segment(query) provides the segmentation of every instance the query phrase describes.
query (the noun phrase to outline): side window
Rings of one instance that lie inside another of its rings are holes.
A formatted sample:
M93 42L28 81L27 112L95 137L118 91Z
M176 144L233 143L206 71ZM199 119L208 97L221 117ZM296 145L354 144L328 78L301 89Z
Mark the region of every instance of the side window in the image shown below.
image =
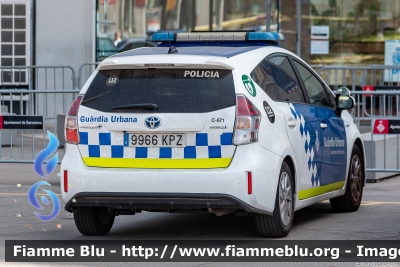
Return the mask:
M329 97L331 104L332 107L336 109L336 101L334 93L333 95L330 88L329 87L325 87L325 90L329 91L328 92Z
M275 56L270 58L269 57L269 61L271 69L276 85L277 96L277 100L285 101L290 102L295 102L306 103L298 81L290 63L287 57L283 56Z
M263 59L254 69L251 73L251 77L262 89L271 99L276 100L277 96L275 88L275 84L274 80L272 76L271 70L268 62L267 59Z
M304 85L310 99L310 103L313 105L325 106L332 107L325 90L325 88L321 82L315 77L316 76L300 63L294 60L296 68L297 68L299 72Z

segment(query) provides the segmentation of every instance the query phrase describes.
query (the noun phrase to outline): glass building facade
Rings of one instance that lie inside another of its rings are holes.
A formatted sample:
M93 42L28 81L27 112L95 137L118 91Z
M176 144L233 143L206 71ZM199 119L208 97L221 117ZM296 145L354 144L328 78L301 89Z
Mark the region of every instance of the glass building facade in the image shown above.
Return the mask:
M282 46L299 55L306 61L313 65L359 65L384 64L385 40L400 40L400 0L97 0L96 43L97 60L101 60L105 57L122 49L130 49L142 46L152 46L146 39L151 33L160 30L204 31L211 30L248 30L265 31L267 20L267 3L270 3L269 15L271 31L278 31L283 33L286 39ZM301 19L296 18L300 7ZM301 32L297 35L299 28ZM129 41L132 45L128 46Z

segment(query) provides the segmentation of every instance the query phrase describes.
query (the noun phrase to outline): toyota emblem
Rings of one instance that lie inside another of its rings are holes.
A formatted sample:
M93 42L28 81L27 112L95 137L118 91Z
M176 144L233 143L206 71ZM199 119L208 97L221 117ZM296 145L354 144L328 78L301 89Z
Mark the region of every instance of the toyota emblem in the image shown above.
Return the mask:
M145 119L144 123L146 127L150 129L154 129L158 128L161 124L161 119L157 117L149 117Z

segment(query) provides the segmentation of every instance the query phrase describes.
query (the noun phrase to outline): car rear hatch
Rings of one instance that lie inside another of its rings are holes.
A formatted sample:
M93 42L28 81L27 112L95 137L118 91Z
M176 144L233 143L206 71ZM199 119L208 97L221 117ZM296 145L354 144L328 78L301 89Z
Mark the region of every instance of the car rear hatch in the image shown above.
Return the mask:
M78 147L85 165L95 167L136 168L226 168L230 163L235 151L235 147L232 143L232 136L235 120L236 98L232 70L203 68L206 66L199 66L199 68L159 68L125 69L113 69L99 70L87 90L82 100L78 115L79 143Z

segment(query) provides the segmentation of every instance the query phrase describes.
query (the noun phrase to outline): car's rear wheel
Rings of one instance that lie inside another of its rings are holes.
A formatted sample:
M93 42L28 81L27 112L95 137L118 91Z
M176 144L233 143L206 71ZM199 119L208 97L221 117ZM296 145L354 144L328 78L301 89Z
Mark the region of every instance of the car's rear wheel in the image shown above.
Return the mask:
M361 152L357 145L354 144L350 160L350 167L347 181L345 195L331 199L330 198L330 203L333 210L340 212L352 212L358 210L359 206L360 206L363 192L363 186L364 164L362 160Z
M255 214L254 218L257 230L261 237L271 237L275 238L284 237L288 234L291 228L294 215L294 194L293 177L290 169L287 163L283 162L280 173L279 178L277 191L276 195L275 206L272 216L261 214Z
M107 234L111 229L114 222L115 216L109 212L108 207L76 207L73 211L74 219L76 226L80 232L84 235L90 235L94 236Z

